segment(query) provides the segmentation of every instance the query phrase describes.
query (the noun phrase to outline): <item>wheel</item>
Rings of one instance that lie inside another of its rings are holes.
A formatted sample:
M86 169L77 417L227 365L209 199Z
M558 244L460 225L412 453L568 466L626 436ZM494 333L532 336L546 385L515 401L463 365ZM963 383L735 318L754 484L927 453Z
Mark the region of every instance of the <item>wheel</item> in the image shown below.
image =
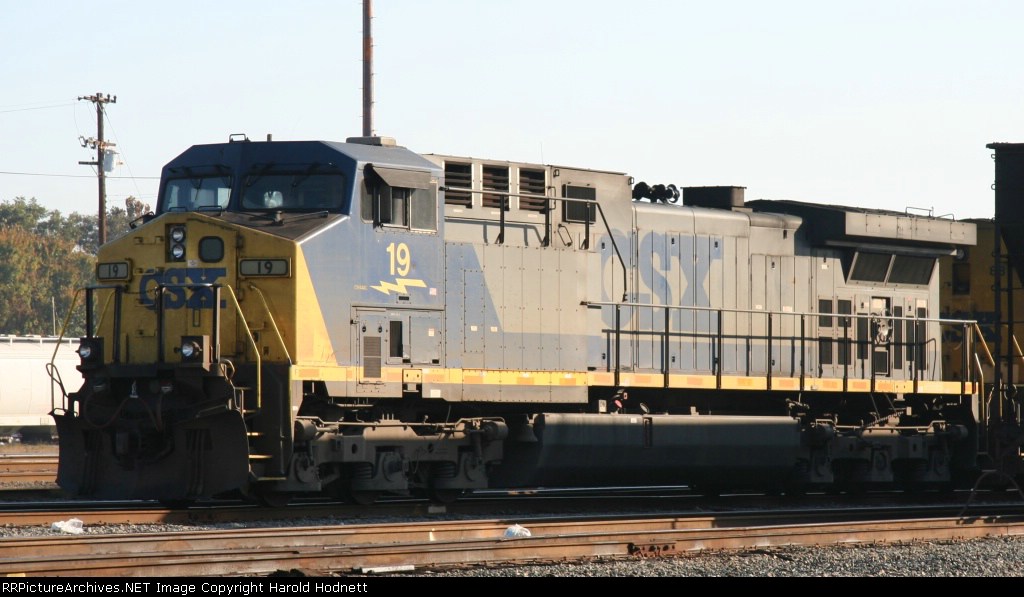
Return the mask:
M430 491L430 497L431 501L441 504L450 504L455 502L466 493L465 490L459 489L440 489L432 488Z
M259 505L270 508L283 508L287 506L292 498L291 494L283 492L267 491L256 491L253 495L254 499Z
M189 499L161 499L157 501L165 508L173 510L183 510L188 508L195 503L195 500Z
M381 491L365 490L359 490L357 491L350 491L348 498L355 504L364 506L373 504L379 498Z

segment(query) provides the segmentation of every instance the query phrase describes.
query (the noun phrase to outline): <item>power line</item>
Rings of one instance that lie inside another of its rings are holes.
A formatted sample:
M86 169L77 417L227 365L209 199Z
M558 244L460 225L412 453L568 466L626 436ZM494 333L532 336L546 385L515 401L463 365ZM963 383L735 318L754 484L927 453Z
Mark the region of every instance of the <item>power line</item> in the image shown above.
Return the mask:
M124 153L122 145L120 154L122 163L125 165L129 173L129 179L132 180L135 185L138 196L141 196L141 190L136 182L130 165ZM114 128L111 120L108 114L103 114L110 126L111 132L115 140L120 141Z
M0 114L39 110L51 109L65 107L73 104L73 101L64 103L40 106L20 108L4 109L0 109Z
M0 171L0 175L34 176L43 177L79 178L95 178L95 175L75 175L67 174L45 173L16 172L10 171ZM159 180L160 177L154 176L106 176L106 178L111 179L148 180Z

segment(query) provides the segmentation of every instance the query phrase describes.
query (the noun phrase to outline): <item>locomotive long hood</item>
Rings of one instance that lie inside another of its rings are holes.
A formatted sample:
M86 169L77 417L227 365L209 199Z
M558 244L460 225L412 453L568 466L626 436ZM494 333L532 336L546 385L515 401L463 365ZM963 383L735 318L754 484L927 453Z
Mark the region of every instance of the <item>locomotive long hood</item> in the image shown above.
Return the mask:
M759 211L791 214L799 216L814 225L806 227L807 240L814 245L835 247L885 244L894 247L913 245L917 254L923 251L934 252L935 256L950 254L959 246L972 246L976 244L976 228L974 224L943 218L918 216L897 212L812 204L782 200L757 200L747 202L747 206Z

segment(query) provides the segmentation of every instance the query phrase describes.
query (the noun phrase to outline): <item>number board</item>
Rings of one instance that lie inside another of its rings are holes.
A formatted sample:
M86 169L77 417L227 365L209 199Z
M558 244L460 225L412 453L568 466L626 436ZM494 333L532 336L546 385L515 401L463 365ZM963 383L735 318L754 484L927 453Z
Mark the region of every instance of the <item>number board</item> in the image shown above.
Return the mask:
M239 271L241 276L289 276L289 264L287 259L242 259L239 264Z
M108 262L98 264L96 268L97 278L101 280L120 279L126 279L129 277L130 265L126 262Z

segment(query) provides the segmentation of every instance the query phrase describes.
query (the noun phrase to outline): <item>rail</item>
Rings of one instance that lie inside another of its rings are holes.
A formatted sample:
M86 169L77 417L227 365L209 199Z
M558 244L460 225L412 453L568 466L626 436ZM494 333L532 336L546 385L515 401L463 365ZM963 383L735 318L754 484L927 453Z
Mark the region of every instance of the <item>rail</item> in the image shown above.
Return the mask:
M887 376L875 363L876 350L891 346L900 348L900 360L904 355L910 367L914 393L918 393L922 369L927 369L926 347L936 341L925 333L924 324L951 325L960 326L966 348L962 353L961 394L967 394L967 384L971 382L968 354L973 343L973 331L977 326L977 321L939 318L924 318L875 314L848 314L768 311L755 309L725 308L629 302L583 301L581 305L589 309L613 308L612 328L603 330L614 356L606 360L608 370L614 374L614 385L621 385L623 336L639 337L650 336L661 339L660 369L665 387L669 387L672 370L671 339L689 337L711 340L708 370L715 374L715 389L722 389L725 369L723 353L727 340L746 343L748 353L752 352L751 341L763 341L765 349L764 373L767 390L771 390L776 360L782 353L775 353L774 342L787 341L792 344L791 352L795 352L795 345L799 342L798 363L790 362L791 375L798 366L800 392L807 390L808 368L808 343L837 342L844 391L848 392L854 348L858 351L857 360L862 361L862 374L852 379L870 379L870 391L875 392L879 374ZM842 330L842 338L809 336L807 321L808 317L838 319ZM684 329L682 317L675 329L672 324L672 312L685 312L709 314L704 322L692 321L692 329ZM879 332L883 323L891 331L896 321L909 323L907 340L894 340ZM775 322L786 318L799 318L799 335L775 334ZM737 314L734 328L740 328L739 315L749 315L749 321L741 322L752 330L744 336L738 331L726 334L724 321L726 314ZM866 337L851 338L852 320L865 320ZM753 333L755 316L764 317L764 335ZM637 317L637 323L626 328L623 323L623 309L630 309L630 318ZM645 328L639 320L641 310L651 310L650 325ZM664 312L661 328L655 329L655 310ZM754 358L746 358L747 375L754 364ZM688 372L680 367L675 372ZM884 370L889 372L889 360ZM713 323L710 314L716 314Z
M508 206L507 198L512 197L542 199L546 201L564 202L569 201L584 204L594 205L599 214L623 273L623 302L628 298L628 278L627 269L600 203L595 200L560 197L523 193L515 193L492 190L481 191L463 187L443 186L438 189L445 192L452 191L470 193L479 193L484 192L488 195L493 195L501 197L501 204L499 208L499 234L496 240L497 244L503 244L505 231L505 212ZM542 246L549 246L551 237L551 208L546 205L543 211L545 217L544 228L544 237L542 241ZM581 248L587 250L590 246L590 219L589 210L584 222L584 241Z

